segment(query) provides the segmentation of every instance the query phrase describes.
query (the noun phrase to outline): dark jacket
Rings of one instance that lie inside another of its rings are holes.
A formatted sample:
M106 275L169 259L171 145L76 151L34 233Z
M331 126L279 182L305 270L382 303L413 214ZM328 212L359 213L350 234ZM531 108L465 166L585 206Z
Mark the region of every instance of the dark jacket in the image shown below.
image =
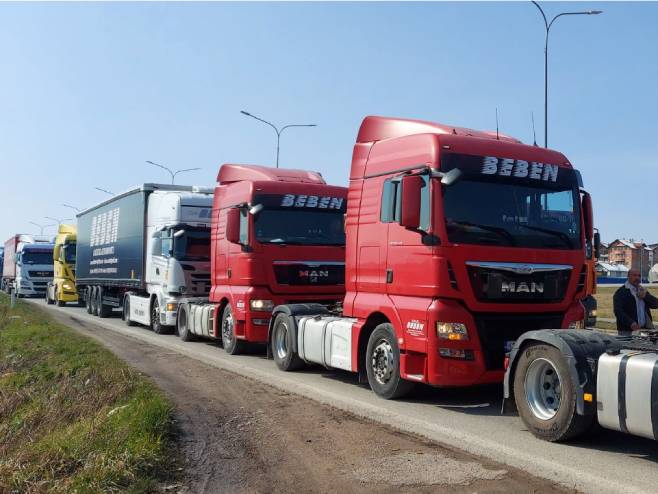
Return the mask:
M637 321L637 306L635 298L629 289L622 285L615 293L613 299L614 312L617 323L617 329L619 332L626 331L631 331L631 325ZM652 321L650 309L658 309L658 299L652 295L647 291L644 299L647 316L647 321Z

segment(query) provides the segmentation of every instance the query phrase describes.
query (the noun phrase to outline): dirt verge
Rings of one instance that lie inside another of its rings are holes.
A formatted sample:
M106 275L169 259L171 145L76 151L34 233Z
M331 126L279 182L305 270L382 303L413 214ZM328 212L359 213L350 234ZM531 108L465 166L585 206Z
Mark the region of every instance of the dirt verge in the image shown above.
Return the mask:
M248 492L410 492L483 492L496 493L519 492L567 492L559 486L515 469L469 455L454 449L382 426L293 394L283 392L247 378L207 365L185 356L106 330L99 329L85 322L60 314L53 314L58 320L100 341L121 358L153 379L175 404L182 472L178 483L162 487L166 491L183 493Z

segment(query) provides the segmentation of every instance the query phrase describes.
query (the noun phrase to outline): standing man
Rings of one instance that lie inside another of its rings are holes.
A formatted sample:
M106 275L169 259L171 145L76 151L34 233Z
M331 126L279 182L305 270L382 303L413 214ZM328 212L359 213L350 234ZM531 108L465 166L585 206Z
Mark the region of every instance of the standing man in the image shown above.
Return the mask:
M630 335L633 331L641 329L653 329L652 319L650 309L658 309L658 299L649 293L645 288L641 286L641 278L639 270L635 269L631 269L628 273L628 278L624 285L615 292L613 300L614 312L617 322L617 330L620 335Z

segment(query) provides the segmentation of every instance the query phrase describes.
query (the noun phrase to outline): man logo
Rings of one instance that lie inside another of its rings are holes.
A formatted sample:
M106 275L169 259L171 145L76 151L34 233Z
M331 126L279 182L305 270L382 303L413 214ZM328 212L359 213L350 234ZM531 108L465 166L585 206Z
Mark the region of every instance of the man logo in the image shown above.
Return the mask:
M544 293L544 284L541 282L533 282L529 283L523 282L508 282L504 281L502 284L501 291L503 293L540 293L538 294Z
M329 278L329 270L299 270L299 278L308 278L311 283L316 283L319 278Z
M514 268L514 271L519 274L523 274L528 275L533 274L534 270L532 266L523 265L525 266L521 266Z

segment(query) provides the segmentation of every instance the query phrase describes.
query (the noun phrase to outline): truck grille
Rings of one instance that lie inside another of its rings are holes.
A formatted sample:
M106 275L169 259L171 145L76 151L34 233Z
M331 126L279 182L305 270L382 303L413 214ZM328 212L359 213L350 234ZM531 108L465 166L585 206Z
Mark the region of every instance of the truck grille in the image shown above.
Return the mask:
M514 341L527 331L543 329L560 328L563 320L563 315L559 313L543 313L538 315L520 314L513 315L505 314L475 314L474 318L487 370L503 370L506 350L505 343Z
M527 265L511 263L489 263L467 262L468 275L477 300L484 302L507 303L555 303L563 300L566 294L572 270L572 266L532 265Z
M52 278L53 276L53 271L47 271L40 270L42 271L28 271L28 274L30 278L48 277Z
M282 285L305 286L338 285L344 284L345 274L344 263L312 263L280 261L275 261L273 266L277 282Z

